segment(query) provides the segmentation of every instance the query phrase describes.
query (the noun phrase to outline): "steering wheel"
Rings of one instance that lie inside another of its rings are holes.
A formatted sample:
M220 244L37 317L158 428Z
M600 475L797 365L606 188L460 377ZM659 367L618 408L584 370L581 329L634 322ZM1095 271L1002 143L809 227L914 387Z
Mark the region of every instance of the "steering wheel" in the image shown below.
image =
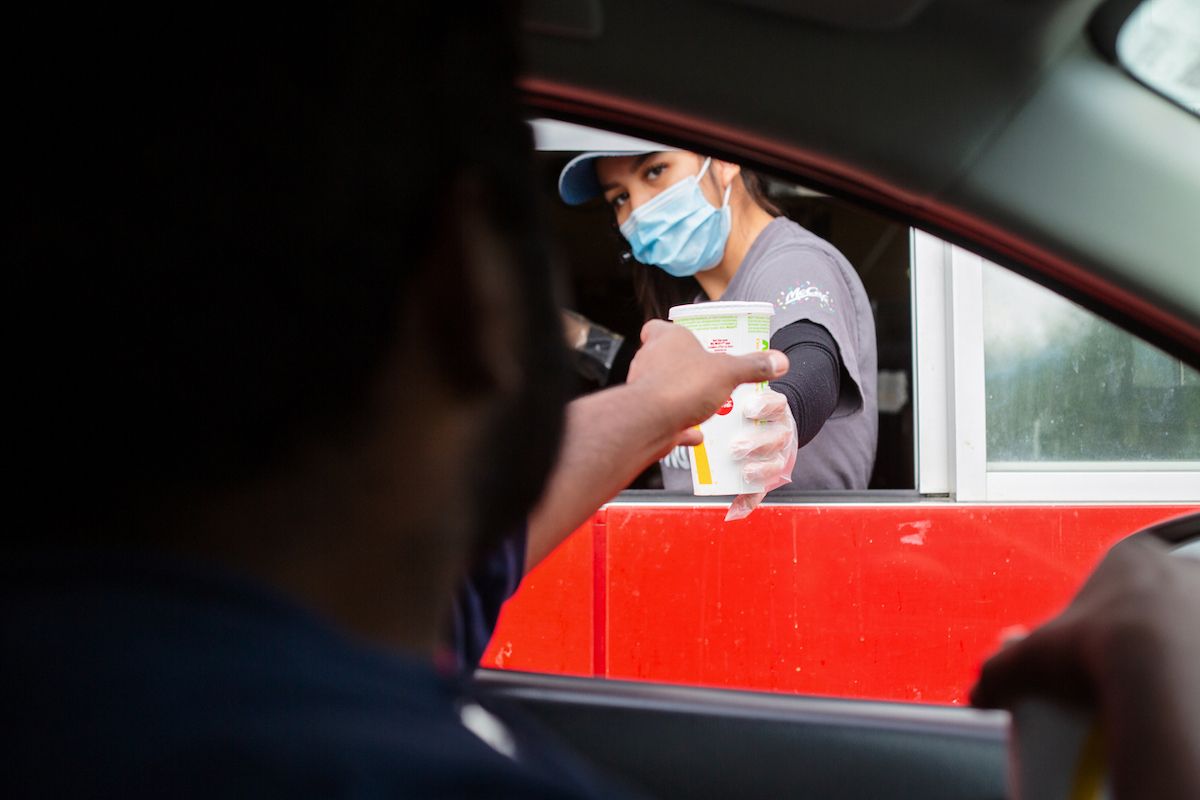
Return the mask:
M1200 558L1200 511L1158 523L1135 534L1137 536L1153 536L1171 545L1174 554Z

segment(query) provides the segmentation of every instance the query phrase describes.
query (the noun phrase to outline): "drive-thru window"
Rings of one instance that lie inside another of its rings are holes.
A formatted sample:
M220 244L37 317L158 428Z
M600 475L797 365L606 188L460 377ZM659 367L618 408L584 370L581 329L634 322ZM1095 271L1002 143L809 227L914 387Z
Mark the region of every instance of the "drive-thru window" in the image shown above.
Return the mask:
M946 241L850 203L771 176L767 194L787 215L840 249L859 273L875 313L879 356L879 441L875 472L867 492L777 492L745 522L723 523L724 507L710 499L663 491L653 466L530 573L506 608L482 667L768 690L946 703L964 703L978 664L1009 626L1034 624L1059 609L1110 544L1133 530L1200 505L1200 377L1194 370L1049 291ZM641 322L619 236L603 205L570 209L558 202L554 187L559 168L580 151L637 149L642 144L589 128L540 119L534 123L547 200L577 312L627 337L609 380L622 381Z

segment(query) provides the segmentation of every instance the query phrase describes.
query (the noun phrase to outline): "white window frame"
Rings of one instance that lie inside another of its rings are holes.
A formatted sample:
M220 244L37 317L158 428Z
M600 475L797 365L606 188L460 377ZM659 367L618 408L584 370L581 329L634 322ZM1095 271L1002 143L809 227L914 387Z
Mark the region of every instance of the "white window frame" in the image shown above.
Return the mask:
M986 447L986 409L982 315L982 258L921 231L912 231L914 322L915 396L917 412L917 488L922 495L948 495L961 502L1101 502L1200 502L1200 462L1050 462L988 463Z

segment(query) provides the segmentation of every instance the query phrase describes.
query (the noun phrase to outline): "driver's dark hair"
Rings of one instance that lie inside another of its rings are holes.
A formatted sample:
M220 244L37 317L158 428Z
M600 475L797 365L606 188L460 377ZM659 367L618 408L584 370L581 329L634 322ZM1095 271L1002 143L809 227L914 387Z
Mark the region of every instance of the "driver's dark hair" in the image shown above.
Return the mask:
M548 291L529 171L530 136L517 113L514 15L508 3L482 0L466 3L292 4L283 12L240 6L235 15L197 4L122 12L107 5L84 17L11 20L10 30L23 42L5 112L20 141L8 151L7 185L18 206L12 258L19 338L9 342L27 355L8 365L22 445L13 453L39 536L70 536L72 530L133 527L138 504L160 492L237 483L269 471L315 437L352 437L365 417L368 390L396 338L402 297L438 236L448 188L464 173L477 177L494 224L521 242L520 294ZM445 361L463 364L461 389L470 392L477 355L462 345L473 317L466 308L436 341ZM552 309L534 304L530 329L555 330Z

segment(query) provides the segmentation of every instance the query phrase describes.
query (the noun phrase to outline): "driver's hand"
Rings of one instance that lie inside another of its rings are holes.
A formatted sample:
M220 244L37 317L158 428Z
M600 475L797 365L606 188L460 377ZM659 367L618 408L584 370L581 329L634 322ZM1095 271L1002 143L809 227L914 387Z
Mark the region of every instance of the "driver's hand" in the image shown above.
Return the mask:
M779 351L771 350L738 356L707 353L691 331L663 320L651 320L641 330L641 345L630 366L627 382L644 390L647 404L661 417L663 426L672 432L674 439L663 454L676 445L695 446L703 440L696 426L713 415L738 385L773 379L785 373L788 367L787 357Z
M1018 700L1034 695L1073 705L1094 707L1105 725L1115 797L1124 798L1200 798L1200 608L1200 560L1172 555L1159 540L1137 535L1115 545L1064 612L1027 636L1008 643L985 664L970 699L977 706L1011 709Z

